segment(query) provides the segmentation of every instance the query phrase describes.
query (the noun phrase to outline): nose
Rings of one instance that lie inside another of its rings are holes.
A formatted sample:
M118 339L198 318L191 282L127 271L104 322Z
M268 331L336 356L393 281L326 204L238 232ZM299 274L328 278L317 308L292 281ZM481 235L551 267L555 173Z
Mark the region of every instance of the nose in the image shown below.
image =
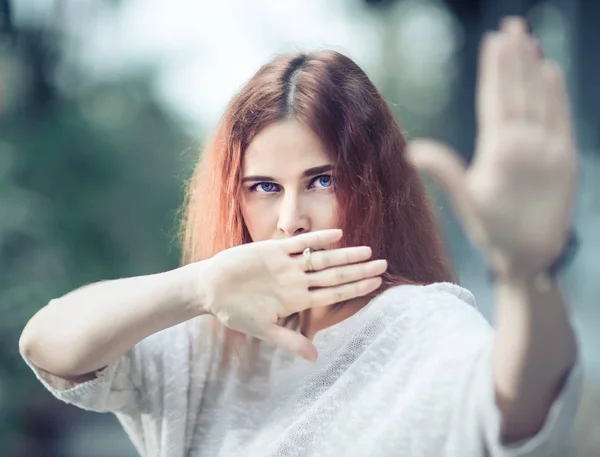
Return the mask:
M293 236L310 231L310 219L300 197L296 194L292 192L287 192L282 199L279 210L278 224L277 225L278 231L288 236Z

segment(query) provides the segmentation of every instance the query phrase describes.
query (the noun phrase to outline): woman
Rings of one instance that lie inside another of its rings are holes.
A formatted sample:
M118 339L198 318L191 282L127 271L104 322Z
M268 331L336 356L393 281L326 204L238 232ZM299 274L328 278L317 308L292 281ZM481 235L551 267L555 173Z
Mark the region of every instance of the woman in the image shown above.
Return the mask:
M499 32L487 35L482 48L478 94L479 132L475 159L468 171L448 148L426 140L407 146L389 108L363 72L351 60L332 52L281 57L264 66L231 102L191 181L184 220L184 266L166 273L91 284L50 302L26 325L20 343L21 353L47 388L58 398L89 410L115 412L142 456L432 456L547 456L566 439L580 396L581 373L574 336L555 275L567 246L576 173L576 155L570 132L567 97L559 68L541 59L521 19L507 19ZM472 294L454 284L417 169L430 173L446 189L469 235L485 256L495 277L496 333L475 309Z

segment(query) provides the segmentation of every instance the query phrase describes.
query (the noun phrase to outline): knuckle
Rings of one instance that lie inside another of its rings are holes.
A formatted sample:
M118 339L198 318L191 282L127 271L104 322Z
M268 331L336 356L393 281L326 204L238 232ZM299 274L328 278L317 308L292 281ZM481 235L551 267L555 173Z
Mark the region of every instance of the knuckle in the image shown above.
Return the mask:
M361 296L368 292L368 281L361 281L354 284L354 292L356 296Z
M313 275L308 274L304 274L299 278L298 282L302 290L309 290L310 288L318 285L318 278Z
M299 256L293 259L292 259L296 270L302 273L305 273L307 267L307 263L305 258L303 257L305 256Z
M317 234L315 240L318 246L320 246L324 245L324 239L322 235L323 234Z
M320 267L321 263L319 260L319 258L313 254L312 258L311 259L311 269L313 272L321 269Z

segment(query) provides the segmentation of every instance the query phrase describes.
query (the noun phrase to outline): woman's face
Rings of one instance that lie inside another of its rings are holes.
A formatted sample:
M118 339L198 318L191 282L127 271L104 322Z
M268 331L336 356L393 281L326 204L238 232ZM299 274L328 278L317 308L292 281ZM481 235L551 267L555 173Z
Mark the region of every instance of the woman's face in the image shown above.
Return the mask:
M337 203L332 179L333 165L318 137L308 128L293 118L269 126L260 132L249 145L244 155L241 205L243 218L253 241L287 238L301 233L330 228L334 228L336 207Z

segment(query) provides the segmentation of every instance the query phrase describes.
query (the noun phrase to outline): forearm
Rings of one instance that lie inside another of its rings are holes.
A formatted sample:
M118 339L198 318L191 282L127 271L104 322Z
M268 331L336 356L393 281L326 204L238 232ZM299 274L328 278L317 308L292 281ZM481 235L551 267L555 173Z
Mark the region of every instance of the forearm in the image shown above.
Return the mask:
M577 349L574 331L570 322L560 289L554 281L548 291L542 292L536 290L533 280L521 278L513 279L499 279L495 287L497 333L493 359L494 380L497 404L502 414L503 434L507 441L516 441L533 435L541 429L550 407L575 361Z
M24 329L20 341L20 352L42 370L63 378L74 378L100 369L122 355L143 339L159 331L182 322L202 313L201 300L193 283L197 272L188 266L179 269L157 274L100 282L82 287L52 301L33 316Z

